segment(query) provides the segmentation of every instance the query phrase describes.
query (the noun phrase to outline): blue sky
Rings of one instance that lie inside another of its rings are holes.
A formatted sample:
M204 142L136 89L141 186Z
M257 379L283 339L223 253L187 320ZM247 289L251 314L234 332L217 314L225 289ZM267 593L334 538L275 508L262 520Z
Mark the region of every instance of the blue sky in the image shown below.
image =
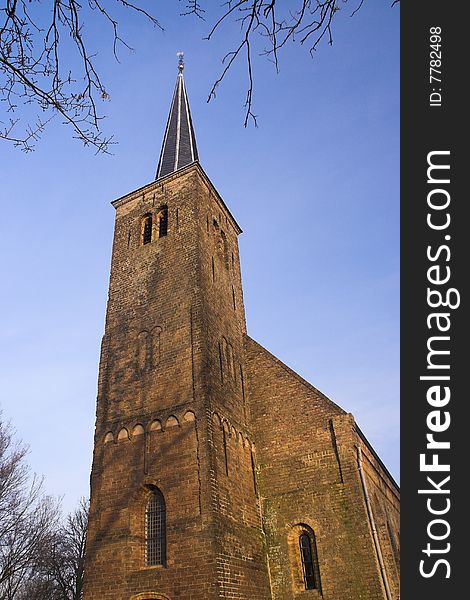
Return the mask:
M80 496L88 494L100 341L103 331L114 217L111 200L153 180L177 70L176 50L186 51L185 74L201 163L244 231L240 239L245 304L249 334L353 415L394 476L398 478L399 372L399 203L399 11L387 1L368 1L352 19L345 8L335 28L333 47L323 44L313 58L298 44L287 46L280 56L280 74L262 57L256 57L254 108L260 127L244 129L245 63L236 64L212 103L205 103L212 84L221 70L220 59L230 47L230 29L204 42L209 23L178 15L182 5L168 3L157 13L166 28L163 33L128 15L122 29L136 51L121 50L117 65L99 26L87 24L91 47L98 49L97 63L112 100L101 105L105 131L114 134L119 143L113 147L113 156L98 156L81 146L59 122L51 124L33 154L26 155L0 143L0 190L2 209L0 236L2 294L0 298L0 407L30 448L29 461L36 472L44 474L46 491L64 497L64 508L72 508Z

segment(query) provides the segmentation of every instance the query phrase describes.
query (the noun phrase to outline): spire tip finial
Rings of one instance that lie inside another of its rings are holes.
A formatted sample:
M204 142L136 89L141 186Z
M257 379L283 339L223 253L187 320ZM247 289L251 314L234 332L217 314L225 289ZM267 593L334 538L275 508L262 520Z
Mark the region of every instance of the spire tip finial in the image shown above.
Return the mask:
M184 52L182 51L178 51L176 54L178 58L178 69L181 74L184 69Z
M183 74L184 64L184 55L181 51L176 53L178 60L178 72L165 133L156 175L157 180L199 161L198 153Z

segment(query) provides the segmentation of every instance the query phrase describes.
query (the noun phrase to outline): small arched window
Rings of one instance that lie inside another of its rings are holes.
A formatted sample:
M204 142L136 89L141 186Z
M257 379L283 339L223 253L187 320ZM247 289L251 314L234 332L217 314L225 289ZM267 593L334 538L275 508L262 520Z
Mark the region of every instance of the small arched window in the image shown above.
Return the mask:
M159 211L157 216L158 220L158 226L159 238L167 235L168 227L168 206L163 206Z
M142 224L142 244L144 245L150 243L152 240L152 230L153 222L152 215L149 214L144 217Z
M300 553L305 589L307 590L318 589L319 585L319 578L317 561L315 543L311 538L309 534L303 531L299 538Z
M164 565L166 560L166 513L164 497L160 491L156 489L152 491L147 506L145 516L145 526L146 564L149 566Z

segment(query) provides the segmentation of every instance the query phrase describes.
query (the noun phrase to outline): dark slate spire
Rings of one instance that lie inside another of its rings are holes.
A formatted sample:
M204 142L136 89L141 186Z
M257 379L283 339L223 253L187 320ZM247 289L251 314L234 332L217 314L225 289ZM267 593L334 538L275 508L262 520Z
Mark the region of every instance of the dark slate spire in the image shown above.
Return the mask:
M198 160L198 155L195 137L183 75L184 64L183 59L183 52L178 52L179 61L178 70L179 70L164 138L156 175L156 180L178 170Z

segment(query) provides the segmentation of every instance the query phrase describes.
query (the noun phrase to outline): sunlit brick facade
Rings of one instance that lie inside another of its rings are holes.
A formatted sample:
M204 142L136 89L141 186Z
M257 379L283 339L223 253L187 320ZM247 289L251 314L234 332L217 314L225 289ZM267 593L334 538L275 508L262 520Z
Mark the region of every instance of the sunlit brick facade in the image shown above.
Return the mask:
M155 181L113 202L116 218L107 314L100 363L84 600L207 600L221 598L252 600L398 600L399 489L349 415L247 335L237 239L241 230L199 163L181 66Z

